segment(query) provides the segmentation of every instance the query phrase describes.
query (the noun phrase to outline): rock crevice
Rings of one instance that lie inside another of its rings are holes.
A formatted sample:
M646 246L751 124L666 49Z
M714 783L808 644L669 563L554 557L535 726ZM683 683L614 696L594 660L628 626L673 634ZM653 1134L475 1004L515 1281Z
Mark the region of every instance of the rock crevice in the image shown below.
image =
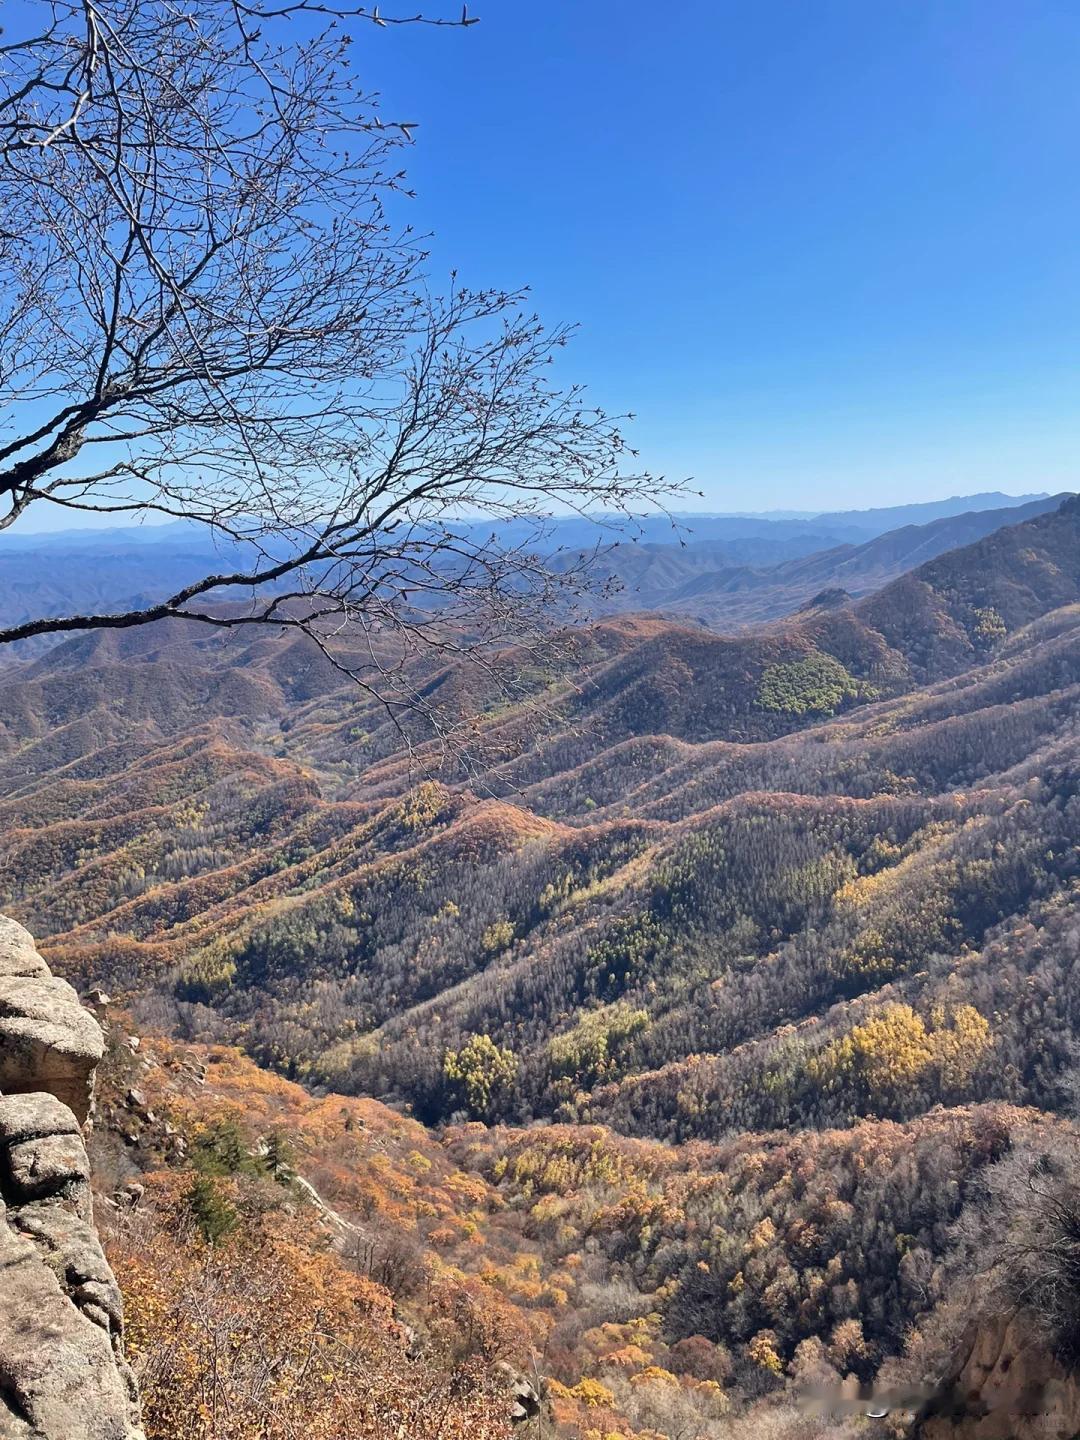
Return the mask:
M123 1355L123 1302L94 1228L89 1164L82 1134L92 1101L94 1072L105 1048L101 1030L69 984L53 976L26 929L0 916L0 1440L140 1440L136 1387Z

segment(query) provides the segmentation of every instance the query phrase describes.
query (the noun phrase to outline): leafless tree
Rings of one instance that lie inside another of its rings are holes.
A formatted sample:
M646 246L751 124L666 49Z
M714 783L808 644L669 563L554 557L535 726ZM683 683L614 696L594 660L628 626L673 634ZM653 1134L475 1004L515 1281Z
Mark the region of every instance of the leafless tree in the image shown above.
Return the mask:
M405 183L399 152L412 141L412 122L384 120L352 67L352 41L394 24L472 25L472 17L383 16L379 9L317 0L18 0L0 44L0 529L34 507L183 519L208 527L223 558L176 592L138 610L37 617L0 632L0 642L182 616L216 627L267 624L303 629L330 654L340 626L367 637L385 671L390 636L403 656L425 646L475 649L521 629L524 615L572 587L574 576L552 572L538 537L551 509L624 513L659 487L647 477L621 474L625 452L616 421L550 380L550 362L569 337L526 312L523 295L465 288L455 277L440 295L425 280L423 244L395 221ZM500 544L497 522L525 517L537 533Z

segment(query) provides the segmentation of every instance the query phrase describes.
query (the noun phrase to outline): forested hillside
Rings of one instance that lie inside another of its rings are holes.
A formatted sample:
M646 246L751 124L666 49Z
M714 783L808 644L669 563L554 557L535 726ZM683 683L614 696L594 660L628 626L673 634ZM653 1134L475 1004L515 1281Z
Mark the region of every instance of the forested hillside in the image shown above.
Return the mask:
M959 1335L951 1303L976 1270L959 1222L977 1213L1006 1240L1028 1161L1070 1153L1077 1079L1080 838L1080 502L1072 501L933 560L859 603L833 598L767 627L730 637L638 614L567 632L545 651L505 651L484 667L434 657L411 675L428 708L390 713L336 668L359 663L345 634L326 656L308 642L212 633L180 623L69 641L0 685L0 907L32 928L57 971L117 992L140 1026L202 1044L232 1043L291 1080L409 1108L418 1173L437 1177L443 1198L414 1196L418 1247L511 1303L513 1364L541 1353L555 1435L710 1435L800 1375L871 1377L906 1350L911 1375ZM266 1116L251 1118L226 1167L235 1210ZM280 1105L303 1106L302 1092L232 1059ZM171 1235L175 1181L161 1181L160 1224ZM309 1169L328 1159L298 1128ZM351 1215L370 1202L341 1191Z
M814 609L772 628L733 639L638 617L573 632L548 656L507 655L492 669L433 670L427 685L444 738L424 739L425 716L390 717L304 642L223 640L179 627L72 641L0 689L4 830L0 902L33 928L60 967L123 988L146 1015L200 1037L239 1039L264 1061L338 1086L407 1099L430 1122L464 1111L485 1118L602 1117L642 1134L714 1135L720 1114L745 1127L842 1122L859 1113L911 1116L931 1103L990 1098L1050 1103L1068 1059L1074 1019L1066 1012L1069 897L1077 872L1075 708L1080 661L1080 503L954 551L857 605ZM881 1084L860 1049L865 1028L909 1052L902 1083ZM1030 975L1052 964L1038 1057L1021 1054L1032 1028Z
M309 1435L370 1440L399 1434L508 1440L511 1434L572 1440L600 1436L802 1440L852 1433L835 1419L815 1423L804 1414L807 1387L849 1388L869 1379L946 1407L954 1402L939 1381L974 1315L992 1324L1009 1291L997 1257L1021 1246L1048 1217L1041 1203L1075 1199L1075 1182L1061 1183L1077 1143L1069 1122L999 1103L937 1112L904 1125L872 1120L848 1130L754 1135L677 1147L624 1139L597 1125L503 1130L470 1123L437 1134L371 1100L307 1093L230 1050L131 1036L129 1019L111 1004L98 1009L111 1029L92 1147L100 1224L126 1299L128 1352L140 1381L148 1440L291 1435L299 1413ZM1029 1335L1049 1348L1059 1337L1050 1314L1028 1318ZM1026 1184L1032 1164L1043 1167L1039 1191Z

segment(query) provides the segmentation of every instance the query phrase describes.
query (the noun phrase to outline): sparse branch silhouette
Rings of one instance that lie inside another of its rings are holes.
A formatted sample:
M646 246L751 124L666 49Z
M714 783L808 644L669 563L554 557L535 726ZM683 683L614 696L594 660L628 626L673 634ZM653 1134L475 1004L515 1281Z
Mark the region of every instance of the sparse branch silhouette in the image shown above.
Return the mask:
M455 647L525 632L537 609L572 592L587 565L555 575L542 552L543 516L553 508L622 513L663 487L620 470L627 453L615 418L589 406L580 390L551 383L549 365L571 334L529 314L524 292L466 288L454 275L441 295L428 285L423 242L391 215L390 198L406 189L400 151L411 142L414 121L383 119L349 58L355 34L408 23L470 28L475 16L382 15L380 8L299 1L200 0L182 7L156 0L55 0L26 7L25 24L0 39L0 530L32 509L180 519L204 525L220 547L222 562L154 603L113 612L34 616L0 633L0 642L184 616L215 626L284 625L328 636L341 621L401 637L401 654L456 625ZM509 547L492 536L495 523L525 517L533 520Z

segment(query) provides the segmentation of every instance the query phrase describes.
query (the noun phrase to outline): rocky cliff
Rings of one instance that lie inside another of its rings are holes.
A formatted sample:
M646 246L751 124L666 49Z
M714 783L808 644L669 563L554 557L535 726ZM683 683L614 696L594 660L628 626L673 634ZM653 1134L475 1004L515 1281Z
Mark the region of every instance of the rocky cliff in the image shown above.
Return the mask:
M92 1100L94 1071L105 1047L101 1030L67 983L52 976L27 930L0 916L0 1355L0 1440L139 1440L137 1394L122 1351L123 1321L121 1296L94 1229L88 1160L82 1134Z
M914 1440L1072 1440L1080 1434L1080 1381L1033 1339L1031 1323L1020 1316L1001 1316L996 1323L975 1326L960 1346L952 1369L915 1427Z

